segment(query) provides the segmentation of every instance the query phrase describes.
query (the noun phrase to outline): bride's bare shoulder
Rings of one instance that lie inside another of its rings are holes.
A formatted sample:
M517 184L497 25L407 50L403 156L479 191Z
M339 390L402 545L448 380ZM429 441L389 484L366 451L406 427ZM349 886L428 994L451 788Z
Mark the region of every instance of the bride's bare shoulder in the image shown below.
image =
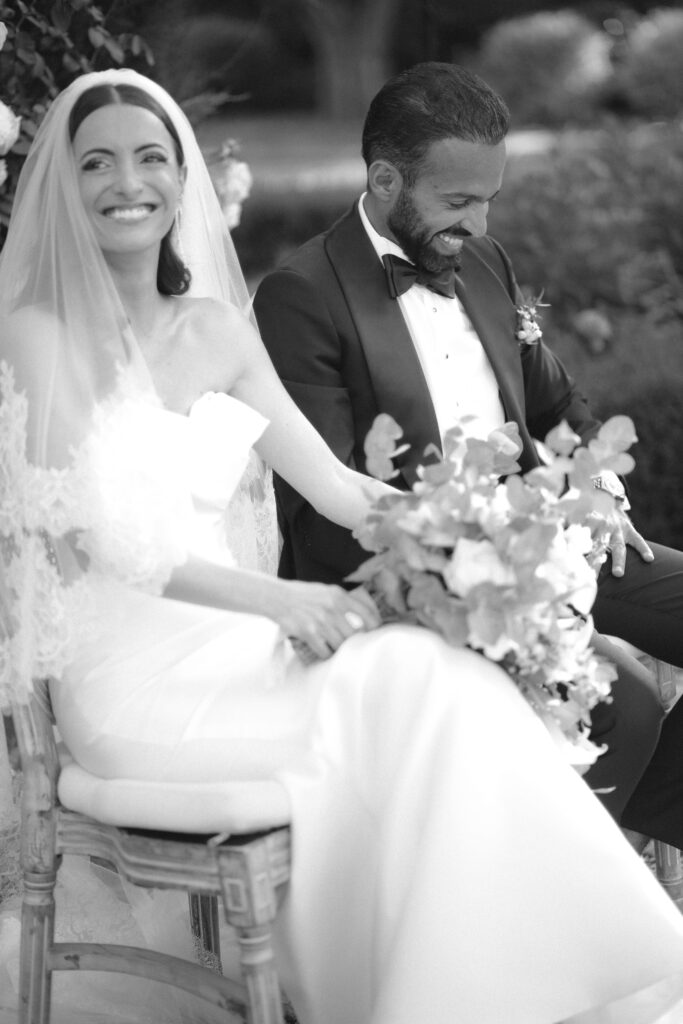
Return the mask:
M258 337L255 329L248 316L235 306L220 300L209 298L190 298L181 300L185 309L191 333L195 341L211 353L214 358L220 358L221 351L228 358L253 343Z
M57 317L46 308L37 305L22 308L0 318L0 361L4 359L14 364L21 363L27 369L37 360L43 363L60 342L63 336L63 328Z
M19 308L2 318L3 342L7 339L14 339L18 337L30 340L38 338L45 333L52 334L57 334L59 330L59 320L47 307L38 304Z
M223 332L227 329L248 331L253 329L247 314L234 305L221 300L207 297L191 298L187 297L180 300L183 306L195 322L201 322L204 329L214 329Z

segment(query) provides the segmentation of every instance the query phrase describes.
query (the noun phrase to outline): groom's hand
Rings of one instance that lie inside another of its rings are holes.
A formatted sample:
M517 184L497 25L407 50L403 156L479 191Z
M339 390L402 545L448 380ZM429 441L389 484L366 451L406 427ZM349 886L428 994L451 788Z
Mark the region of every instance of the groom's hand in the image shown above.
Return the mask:
M611 573L616 576L623 576L625 568L627 545L635 549L640 555L643 560L649 562L654 559L653 553L645 539L640 535L631 522L626 512L618 510L613 521L613 528L608 545L611 554L612 564Z

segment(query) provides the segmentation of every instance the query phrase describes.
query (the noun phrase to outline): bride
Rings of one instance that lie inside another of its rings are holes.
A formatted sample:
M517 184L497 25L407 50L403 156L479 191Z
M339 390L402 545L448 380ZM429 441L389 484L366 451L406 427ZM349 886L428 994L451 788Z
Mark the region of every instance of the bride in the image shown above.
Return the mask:
M255 550L243 517L229 511L244 470L262 525L268 522L267 477L248 466L251 448L328 517L350 528L358 524L381 486L339 464L283 391L249 314L246 289L194 136L179 108L159 86L127 69L82 76L60 95L43 121L23 171L0 269L0 460L3 581L0 586L3 686L17 700L36 676L49 676L57 725L75 761L102 778L166 782L277 778L288 793L293 819L293 875L277 936L281 974L301 1024L451 1024L552 1024L580 1013L586 1021L652 1021L655 1013L638 997L619 1018L608 1004L661 981L670 997L673 974L683 969L683 920L597 800L557 751L548 733L502 670L471 651L452 649L430 632L407 626L379 627L378 611L364 592L284 580L236 564L234 548ZM306 666L289 640L305 642L319 660Z

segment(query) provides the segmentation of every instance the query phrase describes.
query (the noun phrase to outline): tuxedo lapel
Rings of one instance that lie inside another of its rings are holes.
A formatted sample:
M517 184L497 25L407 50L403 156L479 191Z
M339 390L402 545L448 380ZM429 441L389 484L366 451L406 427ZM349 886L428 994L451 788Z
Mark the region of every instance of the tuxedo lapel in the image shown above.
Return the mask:
M524 382L517 344L514 335L516 324L516 310L507 290L496 274L471 244L466 243L463 253L462 268L458 276L463 286L459 290L459 296L466 312L483 346L497 381L506 420L514 420L520 425L525 423L524 397Z
M332 229L325 240L325 246L347 304L363 350L374 391L377 411L390 414L403 429L405 441L412 446L398 464L406 483L410 485L415 481L415 468L422 461L424 450L429 443L440 445L439 429L429 391L416 351L397 302L389 297L383 267L364 229L355 205L353 210Z

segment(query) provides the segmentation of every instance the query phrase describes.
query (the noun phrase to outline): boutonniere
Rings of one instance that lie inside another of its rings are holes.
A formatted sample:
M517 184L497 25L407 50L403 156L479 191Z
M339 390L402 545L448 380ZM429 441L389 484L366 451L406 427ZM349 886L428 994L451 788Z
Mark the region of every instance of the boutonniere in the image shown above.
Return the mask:
M541 303L543 292L538 297L516 307L517 321L515 334L520 346L537 344L542 339L542 331L538 323L543 317L536 311L540 308L547 308L549 304Z

